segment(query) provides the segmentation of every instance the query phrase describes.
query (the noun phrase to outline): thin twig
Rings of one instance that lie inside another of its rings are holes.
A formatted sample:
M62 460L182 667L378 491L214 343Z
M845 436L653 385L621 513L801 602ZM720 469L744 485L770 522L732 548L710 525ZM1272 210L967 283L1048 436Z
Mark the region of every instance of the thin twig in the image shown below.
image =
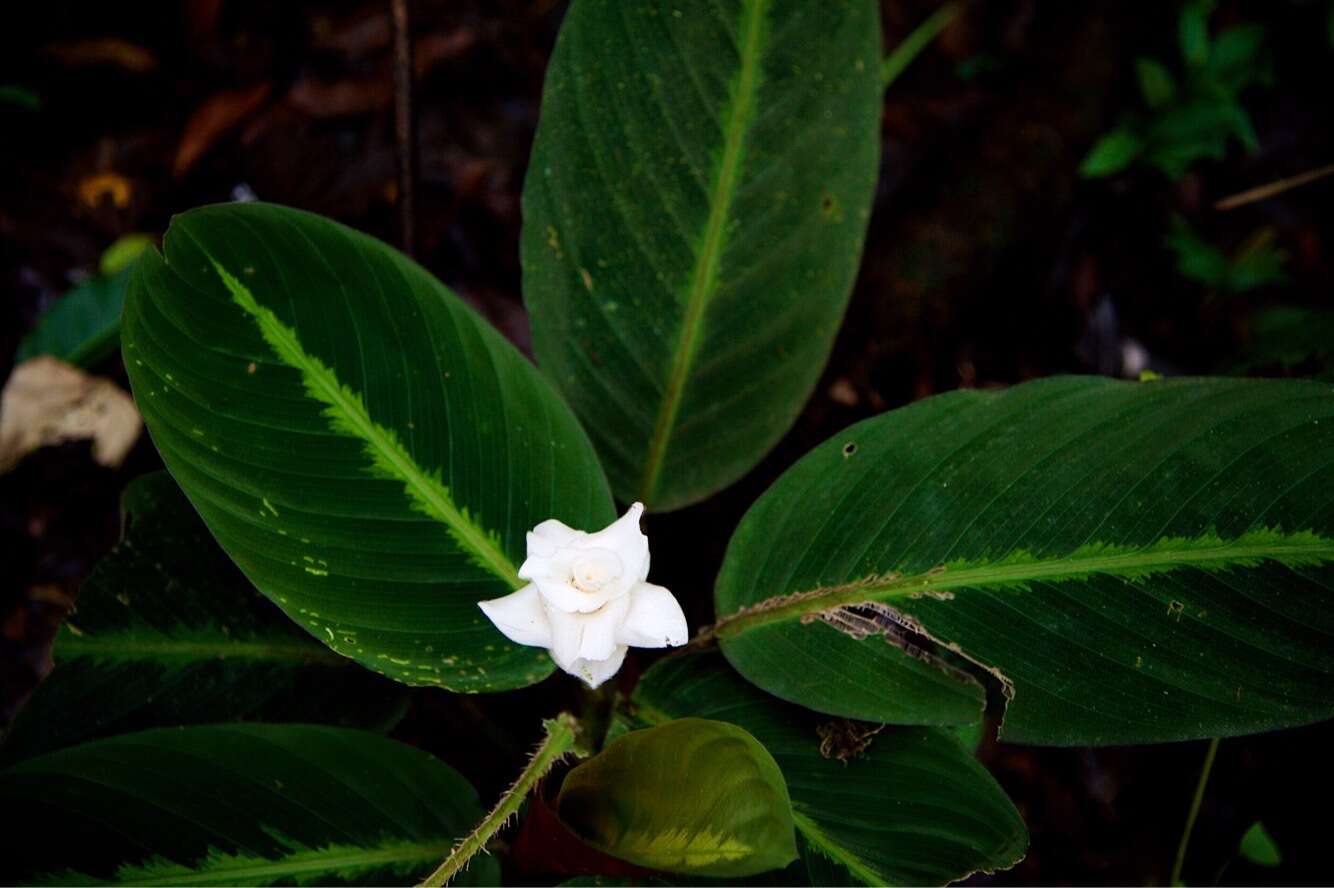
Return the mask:
M1221 211L1268 199L1286 191L1315 181L1330 175L1334 174L1334 163L1298 175L1282 179L1221 199L1214 204L1214 208Z
M887 88L936 37L947 27L961 9L959 3L952 0L943 5L908 35L883 61L881 71L882 87Z
M1168 884L1174 886L1181 884L1181 875L1194 826L1199 812L1220 742L1220 737L1211 739L1205 758L1192 802L1184 827Z
M397 181L401 247L408 255L415 255L415 200L417 165L417 147L412 99L413 79L413 65L408 0L391 0L394 51L393 55L394 75L394 103L398 177Z
M419 888L437 888L443 886L461 870L511 818L517 815L520 806L529 793L557 762L576 750L577 722L570 713L561 713L557 718L544 721L545 735L516 781L501 797L497 804L469 835L457 843L443 863L420 884Z

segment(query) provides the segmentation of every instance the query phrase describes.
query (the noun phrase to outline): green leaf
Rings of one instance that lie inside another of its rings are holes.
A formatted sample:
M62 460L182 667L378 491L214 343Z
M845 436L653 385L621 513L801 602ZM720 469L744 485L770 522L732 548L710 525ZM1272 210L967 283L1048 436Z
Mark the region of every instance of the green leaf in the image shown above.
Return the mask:
M748 876L784 866L796 858L792 808L783 776L769 752L751 735L735 725L695 718L684 718L624 735L567 774L557 801L560 818L593 847L640 865L664 871L723 877Z
M1216 4L1216 0L1187 0L1180 12L1178 22L1178 34L1182 57L1187 66L1197 68L1202 66L1207 62L1210 52L1208 29L1208 17Z
M1000 736L1018 742L1074 745L1153 742L1249 733L1314 722L1334 712L1334 387L1295 380L1181 379L1128 384L1099 378L1063 377L1032 382L999 392L961 391L934 397L852 426L795 464L745 515L730 544L716 587L717 636L730 663L763 689L816 710L871 721L932 723L958 702L944 683L969 664L994 676L1009 699ZM942 685L908 682L920 669L935 667Z
M1239 370L1271 369L1276 368L1287 369L1308 365L1317 372L1328 372L1334 362L1334 311L1292 306L1281 306L1264 310L1257 314L1252 325L1253 340L1240 365Z
M1176 271L1184 277L1212 287L1222 287L1228 282L1230 271L1230 261L1223 251L1201 237L1181 218L1177 217L1173 221L1166 243L1176 256Z
M228 721L306 721L388 729L406 707L406 690L320 645L253 589L219 549L175 483L164 471L133 480L124 495L125 536L118 548L101 561L79 591L77 611L66 620L54 648L55 667L21 711L0 749L0 758L11 761L101 737L153 727Z
M136 266L124 318L125 359L136 400L164 461L222 546L257 587L332 649L401 681L471 691L510 689L540 680L553 669L546 651L513 646L483 616L475 603L514 590L528 529L553 516L577 528L600 528L615 518L609 493L589 441L554 391L508 342L423 269L380 242L321 217L271 205L237 204L197 209L176 218L165 238L165 256L149 252Z
M0 772L0 797L7 811L23 813L6 824L5 879L30 884L242 885L301 884L414 884L481 815L475 791L458 773L420 750L363 731L304 725L219 725L146 731L74 747L29 760ZM463 884L495 884L499 872L489 859L463 874Z
M697 501L738 479L758 462L792 424L824 367L858 267L878 167L881 51L877 4L872 0L825 3L818 0L658 0L629 4L613 0L576 0L567 14L548 70L541 117L525 185L522 248L525 292L538 362L565 394L591 434L618 497L664 511Z
M155 246L156 240L153 236L142 233L130 233L120 237L105 250L100 258L99 267L102 275L113 276L127 269L146 251Z
M1174 99L1176 92L1175 82L1171 74L1165 66L1156 60L1148 58L1140 58L1135 61L1137 75L1141 92L1146 103L1151 109L1160 109L1167 105Z
M1267 831L1262 822L1256 821L1248 829L1240 841L1239 852L1242 857L1253 864L1266 867L1276 867L1282 864L1282 855L1277 845Z
M116 274L94 276L72 288L39 317L34 328L20 343L16 356L17 363L42 354L49 354L88 369L98 364L114 352L118 344L120 318L130 274L126 269Z
M770 751L785 776L792 800L801 851L812 885L833 884L852 878L852 884L943 884L979 871L994 871L1011 866L1022 858L1029 837L1021 818L1000 787L957 739L944 729L887 726L873 734L876 727L823 718L776 700L748 685L715 654L692 654L662 659L647 672L636 687L633 702L638 718L651 724L688 715L729 721L747 730ZM833 727L841 729L838 739L850 754L844 762L837 759L838 748L825 741Z
M1130 126L1120 126L1101 137L1081 163L1079 173L1086 178L1098 178L1113 175L1125 169L1139 156L1143 149L1143 140Z
M38 111L42 105L41 97L31 90L15 84L0 84L0 105L10 105L25 111Z
M1230 28L1219 35L1210 52L1205 74L1211 84L1228 96L1233 97L1244 88L1261 77L1260 54L1264 44L1265 34L1264 28L1255 24Z

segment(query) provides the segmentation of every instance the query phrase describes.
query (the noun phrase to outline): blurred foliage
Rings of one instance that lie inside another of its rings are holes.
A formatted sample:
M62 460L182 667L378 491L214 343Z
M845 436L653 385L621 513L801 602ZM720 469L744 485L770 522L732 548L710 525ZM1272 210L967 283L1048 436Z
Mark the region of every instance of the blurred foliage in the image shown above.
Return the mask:
M1276 844L1265 828L1262 822L1256 821L1249 828L1240 841L1239 850L1240 855L1249 862L1263 867L1275 867L1280 865L1282 861L1282 855Z
M1195 232L1181 217L1175 217L1166 240L1167 245L1175 255L1177 271L1185 278L1199 282L1216 294L1234 295L1287 280L1284 270L1287 254L1275 245L1275 230L1266 226L1253 234L1230 256Z
M32 91L21 86L10 84L0 84L0 106L9 106L19 108L23 110L34 111L39 109L41 105L40 97Z
M1119 173L1137 161L1143 161L1173 179L1181 178L1198 159L1223 159L1230 139L1234 139L1252 153L1260 147L1249 115L1239 100L1240 93L1252 84L1273 82L1264 50L1265 31L1260 25L1232 26L1210 39L1207 20L1217 0L1188 0L1178 18L1178 39L1183 71L1177 76L1161 61L1142 57L1136 60L1137 83L1148 112L1136 114L1100 138L1082 162L1079 172L1087 178L1099 178Z

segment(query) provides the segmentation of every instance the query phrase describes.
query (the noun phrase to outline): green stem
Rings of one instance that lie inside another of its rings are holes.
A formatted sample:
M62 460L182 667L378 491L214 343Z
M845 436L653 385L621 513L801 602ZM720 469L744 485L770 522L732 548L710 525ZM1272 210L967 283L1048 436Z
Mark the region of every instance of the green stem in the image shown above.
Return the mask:
M421 888L436 888L443 886L461 870L474 855L483 850L487 842L513 817L528 794L555 764L576 748L577 721L571 714L563 713L555 718L543 722L546 734L515 782L501 797L498 803L470 834L459 842L436 870L420 883Z
M951 1L943 5L933 14L909 34L885 59L882 64L882 86L887 89L911 63L949 24L957 14L960 8L959 3Z
M1219 746L1220 738L1211 739L1204 761L1180 841L1168 884L1174 886L1182 884L1181 875L1189 844Z

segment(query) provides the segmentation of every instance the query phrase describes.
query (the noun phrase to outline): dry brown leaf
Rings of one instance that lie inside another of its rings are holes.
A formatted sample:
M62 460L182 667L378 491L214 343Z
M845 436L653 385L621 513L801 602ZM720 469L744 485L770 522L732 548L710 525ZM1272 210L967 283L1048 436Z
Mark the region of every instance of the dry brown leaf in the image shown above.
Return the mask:
M137 73L147 73L157 68L158 58L148 49L115 37L102 37L80 40L75 40L51 44L43 48L44 53L71 67L87 67L103 65L118 66Z
M114 467L123 462L140 434L142 422L130 396L108 379L92 376L51 356L39 356L17 365L0 393L0 473L7 472L27 454L40 447L72 440L93 438L93 457L101 465Z
M189 117L176 153L173 168L174 175L179 177L185 174L212 146L216 141L242 122L260 107L270 92L270 84L262 83L250 88L219 92L206 99Z

